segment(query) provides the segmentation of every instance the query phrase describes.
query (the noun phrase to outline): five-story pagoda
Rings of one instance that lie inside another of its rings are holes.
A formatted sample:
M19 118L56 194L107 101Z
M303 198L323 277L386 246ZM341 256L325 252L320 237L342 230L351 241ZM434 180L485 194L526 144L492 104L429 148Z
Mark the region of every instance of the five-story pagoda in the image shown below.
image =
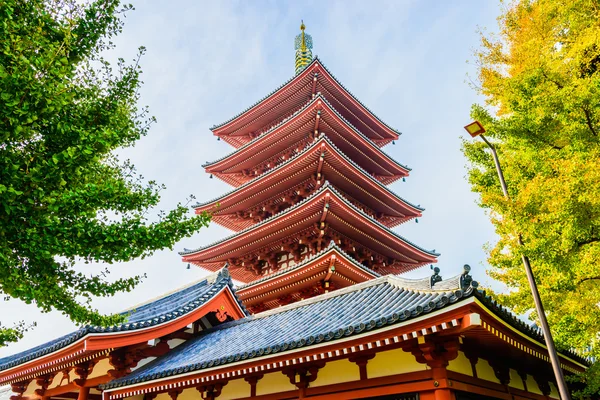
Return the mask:
M421 215L423 209L401 198L386 186L409 175L410 169L390 158L380 148L399 138L399 133L384 123L342 86L317 58L312 58L312 40L301 25L301 34L296 37L296 75L282 86L234 118L212 128L213 134L236 148L230 155L204 165L206 172L234 186L233 190L216 199L194 206L197 213L211 212L215 222L234 231L233 235L207 246L182 252L184 261L216 272L227 263L233 278L243 283L237 293L251 311L258 312L387 274L399 274L436 261L437 253L420 248L389 229Z

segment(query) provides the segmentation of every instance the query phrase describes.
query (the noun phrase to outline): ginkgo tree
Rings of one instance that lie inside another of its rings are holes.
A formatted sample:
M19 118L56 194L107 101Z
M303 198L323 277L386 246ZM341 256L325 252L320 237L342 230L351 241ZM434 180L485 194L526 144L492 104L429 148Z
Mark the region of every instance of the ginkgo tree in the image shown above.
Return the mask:
M208 224L209 215L190 216L188 208L182 203L154 218L152 210L159 202L162 185L143 179L129 162L119 162L114 150L132 145L146 133L154 121L145 107L138 107L140 80L139 61L143 48L130 64L121 59L112 65L102 57L113 47L111 40L123 29L122 15L132 7L120 5L118 0L99 0L87 3L75 0L0 0L0 294L38 305L42 311L59 310L79 324L107 325L123 319L118 315L101 315L90 305L90 299L132 289L140 280L140 276L109 281L105 272L95 273L74 268L77 261L111 263L147 256L159 249L170 248L179 240ZM0 326L0 346L19 339L31 321L25 321L12 326Z
M503 198L491 155L480 141L464 141L463 150L470 163L469 178L473 190L480 194L480 205L488 210L500 239L489 251L490 275L512 289L502 296L502 301L520 313L533 312L533 303L520 257L523 252L529 256L553 335L559 347L575 349L595 357L599 354L598 337L600 329L600 2L585 0L521 0L504 3L497 34L481 33L481 47L476 52L478 79L475 87L486 99L485 105L473 105L471 117L484 123L489 139L495 142L506 178L511 200ZM598 391L593 373L585 377L588 394ZM524 247L518 244L518 234L523 237Z

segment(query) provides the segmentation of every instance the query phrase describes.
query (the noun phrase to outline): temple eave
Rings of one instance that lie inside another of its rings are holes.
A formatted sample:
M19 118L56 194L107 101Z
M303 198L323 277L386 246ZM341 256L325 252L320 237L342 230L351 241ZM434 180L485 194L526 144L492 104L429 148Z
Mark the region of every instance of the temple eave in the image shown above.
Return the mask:
M383 183L388 184L398 179L409 175L410 170L392 159L380 150L375 143L363 135L346 120L321 96L317 96L299 109L293 115L263 134L259 135L259 140L254 140L236 151L223 158L204 165L206 172L219 176L223 176L223 180L233 185L239 185L255 177L257 165L277 163L281 158L285 159L291 149L301 147L323 133L327 135L336 145L355 159L361 160L364 168L373 170L373 175ZM248 170L250 174L241 174Z
M370 135L374 140L389 141L397 139L399 135L397 131L385 124L378 118L341 85L322 64L317 58L308 66L298 75L293 78L277 90L242 113L225 123L212 128L213 133L223 138L239 135L239 141L248 142L253 138L248 134L259 128L255 121L282 102L289 101L290 97L300 94L309 98L314 95L313 90L312 79L325 83L319 85L338 101L355 119L355 122L360 124L369 131ZM289 110L298 106L299 102L293 102L284 110ZM365 123L363 119L370 122Z
M259 176L243 186L207 203L194 206L197 213L212 211L216 222L221 223L228 228L235 230L248 226L247 221L258 222L265 218L264 211L269 210L268 216L285 207L286 202L292 205L300 201L321 185L326 180L345 194L347 198L370 215L389 227L395 226L422 215L422 208L415 206L400 198L364 171L357 167L326 138L322 137L319 141L312 143L309 147L286 162Z
M329 240L335 240L356 254L357 259L382 268L405 271L420 265L436 262L437 254L424 251L401 238L356 208L329 185L325 185L308 198L297 205L246 230L207 247L182 254L184 261L202 265L215 265L219 263L230 262L230 267L235 278L240 279L235 274L236 267L231 264L235 259L241 268L254 270L268 261L269 268L275 268L275 261L271 261L281 250L283 255L291 251L320 251ZM297 261L301 253L296 254ZM244 278L243 282L248 282L248 278Z

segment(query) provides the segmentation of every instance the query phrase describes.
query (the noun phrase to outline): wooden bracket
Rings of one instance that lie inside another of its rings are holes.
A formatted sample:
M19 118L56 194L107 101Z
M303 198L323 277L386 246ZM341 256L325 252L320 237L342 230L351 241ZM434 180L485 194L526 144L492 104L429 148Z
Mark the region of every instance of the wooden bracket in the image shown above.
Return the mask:
M182 393L183 390L181 389L178 389L170 391L168 393L169 397L170 395L171 400L177 400L178 396Z
M23 393L24 393L31 382L31 379L29 380L13 383L11 384L11 388L12 392L17 394L10 397L10 400L20 400L22 397Z
M229 381L225 381L207 385L197 386L196 389L200 394L203 400L214 400L220 396L222 389Z
M372 353L374 354L365 354L350 358L349 361L354 363L358 365L359 368L360 380L364 380L368 379L367 367L368 361L374 358L376 354Z
M36 377L36 384L40 387L33 392L38 396L43 397L48 387L52 382L56 374L57 373L50 373Z
M256 375L250 376L245 378L245 381L249 383L251 388L251 392L250 397L256 397L256 387L259 380L263 378L264 375L260 374L262 375Z

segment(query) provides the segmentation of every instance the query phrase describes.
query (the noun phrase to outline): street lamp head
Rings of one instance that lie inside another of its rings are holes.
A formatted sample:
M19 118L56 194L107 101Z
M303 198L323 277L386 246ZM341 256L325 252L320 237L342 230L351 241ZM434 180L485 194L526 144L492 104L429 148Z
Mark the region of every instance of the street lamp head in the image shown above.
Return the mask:
M466 131L470 134L471 137L475 137L486 132L486 131L482 124L478 121L474 121L464 127Z

